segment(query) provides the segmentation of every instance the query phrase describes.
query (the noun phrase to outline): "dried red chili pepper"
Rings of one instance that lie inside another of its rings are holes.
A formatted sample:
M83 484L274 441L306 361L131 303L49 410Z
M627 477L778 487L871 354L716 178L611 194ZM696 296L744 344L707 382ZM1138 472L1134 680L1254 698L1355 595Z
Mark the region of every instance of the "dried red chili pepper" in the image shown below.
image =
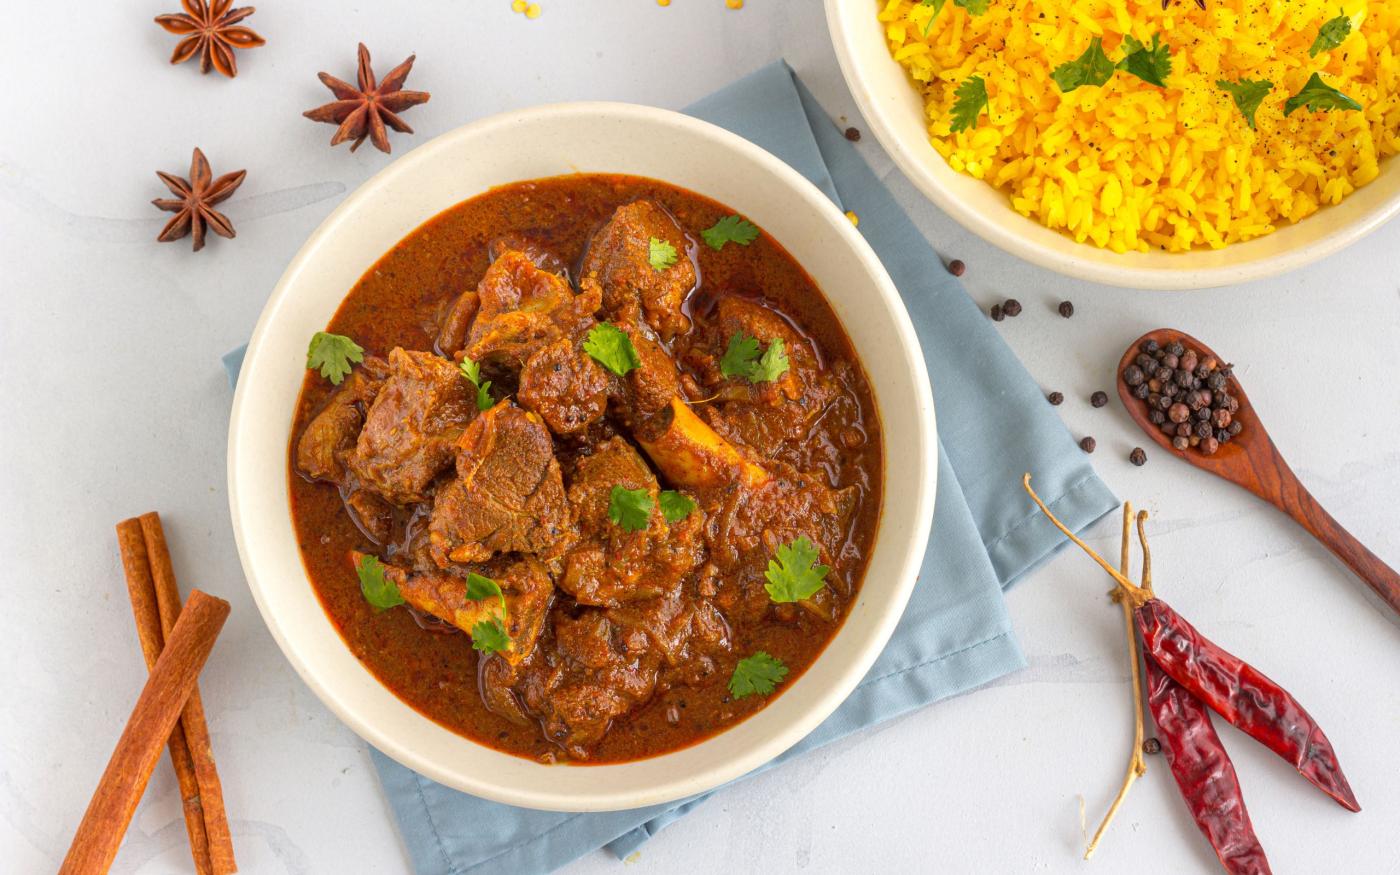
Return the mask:
M1352 812L1361 810L1342 772L1335 751L1317 723L1290 694L1259 671L1207 639L1163 601L1152 597L1136 608L1135 615L1146 653L1150 655L1164 672L1217 713L1292 764L1306 778Z
M1150 655L1144 658L1149 709L1157 726L1162 748L1182 796L1198 827L1210 843L1226 871L1235 875L1270 875L1271 871L1266 855L1253 829L1236 772L1211 722L1205 705L1163 671Z

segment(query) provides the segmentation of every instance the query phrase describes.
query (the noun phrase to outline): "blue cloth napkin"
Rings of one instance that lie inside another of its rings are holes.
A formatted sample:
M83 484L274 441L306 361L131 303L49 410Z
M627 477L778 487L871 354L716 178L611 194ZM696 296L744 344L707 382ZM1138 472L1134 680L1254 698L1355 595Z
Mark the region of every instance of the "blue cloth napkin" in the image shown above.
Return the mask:
M907 216L785 63L777 61L689 108L688 113L738 133L786 161L859 219L859 227L892 276L917 329L933 385L940 443L936 514L917 587L889 644L848 700L806 738L757 772L857 731L985 683L1025 666L1004 605L1003 590L1047 558L1064 541L1021 491L1021 473L1032 471L1040 494L1072 529L1081 529L1118 505L1022 366ZM710 796L706 794L663 805L621 812L577 814L525 810L483 800L439 785L372 750L373 758L419 875L525 875L548 872L602 846L622 858ZM240 349L224 359L233 380L243 355Z

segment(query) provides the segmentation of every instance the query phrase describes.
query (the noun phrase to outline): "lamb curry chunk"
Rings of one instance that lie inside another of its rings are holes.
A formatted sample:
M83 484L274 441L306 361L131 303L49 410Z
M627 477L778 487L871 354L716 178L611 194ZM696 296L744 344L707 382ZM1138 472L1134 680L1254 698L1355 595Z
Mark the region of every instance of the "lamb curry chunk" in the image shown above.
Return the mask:
M505 186L453 207L410 234L362 277L327 327L365 350L336 385L310 371L303 386L289 451L292 515L309 576L331 619L357 657L398 696L434 720L485 745L545 762L608 763L652 756L694 743L742 721L797 680L835 634L857 595L877 528L883 474L878 416L860 361L818 288L778 243L760 232L716 246L701 235L732 212L700 196L654 181L622 176L578 175ZM757 659L787 668L779 681L746 676Z

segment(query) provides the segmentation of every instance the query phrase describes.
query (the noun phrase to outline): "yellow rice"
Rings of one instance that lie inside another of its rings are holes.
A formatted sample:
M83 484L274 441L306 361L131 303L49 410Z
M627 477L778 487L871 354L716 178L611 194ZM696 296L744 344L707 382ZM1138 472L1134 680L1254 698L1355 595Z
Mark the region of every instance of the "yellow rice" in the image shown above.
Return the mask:
M1297 222L1377 178L1381 160L1400 151L1400 0L1207 0L1204 12L1191 0L1177 0L1165 11L1157 0L992 0L988 13L975 17L949 0L923 37L932 9L916 0L876 0L891 51L924 95L932 144L954 168L1006 191L1015 210L1076 239L1120 252L1218 247L1270 233L1283 223ZM1095 36L1116 62L1124 33L1148 44L1159 31L1174 63L1164 90L1119 70L1106 85L1061 93L1049 75L1055 67L1079 57ZM1363 105L1364 111L1310 112L1304 107L1285 119L1283 105L1314 73ZM973 128L954 134L948 131L955 87L972 76L983 76L991 103ZM1230 96L1217 87L1216 80L1269 79L1275 87L1257 111L1257 130L1251 130ZM1339 48L1309 58L1309 49L1322 23L1339 15L1339 6L1365 17Z

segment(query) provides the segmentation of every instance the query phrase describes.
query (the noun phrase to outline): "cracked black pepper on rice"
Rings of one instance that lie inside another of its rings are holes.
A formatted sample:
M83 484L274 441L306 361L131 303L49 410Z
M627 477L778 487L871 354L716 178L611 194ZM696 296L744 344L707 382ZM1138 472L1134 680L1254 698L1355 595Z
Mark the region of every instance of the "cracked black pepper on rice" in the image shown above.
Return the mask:
M1234 418L1240 406L1232 382L1232 364L1221 364L1215 356L1190 348L1180 340L1163 345L1150 339L1143 342L1134 361L1123 369L1120 378L1129 389L1131 395L1145 406L1149 421L1161 431L1178 451L1194 450L1210 456L1243 431L1242 423Z

